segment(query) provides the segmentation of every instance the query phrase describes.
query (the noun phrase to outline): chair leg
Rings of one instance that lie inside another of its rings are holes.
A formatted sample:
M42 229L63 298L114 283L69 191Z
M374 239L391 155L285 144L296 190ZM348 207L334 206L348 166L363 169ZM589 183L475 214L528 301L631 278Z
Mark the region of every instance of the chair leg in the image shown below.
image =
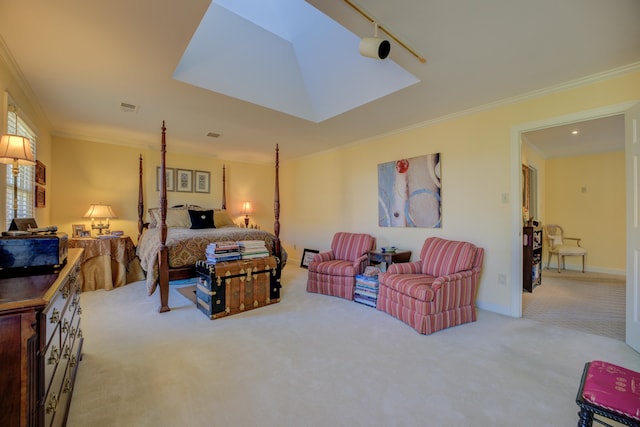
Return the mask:
M559 254L558 253L557 260L557 265L558 273L562 272L561 271L560 264L561 266L561 258L564 265L564 257L560 257L562 256Z
M592 426L594 415L592 412L588 411L583 408L582 407L578 413L579 417L579 421L578 422L577 427L592 427Z
M586 272L585 271L585 257L583 254L582 259L582 273Z

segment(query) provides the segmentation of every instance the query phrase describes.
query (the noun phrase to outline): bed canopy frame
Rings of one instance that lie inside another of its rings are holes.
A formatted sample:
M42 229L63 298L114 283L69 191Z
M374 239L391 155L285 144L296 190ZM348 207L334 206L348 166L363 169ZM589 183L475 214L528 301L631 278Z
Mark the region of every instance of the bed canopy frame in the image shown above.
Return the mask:
M171 311L168 304L169 286L169 281L195 277L195 266L170 268L168 257L166 216L167 212L166 151L166 132L165 121L162 121L160 180L160 194L159 201L160 223L160 247L158 253L158 284L160 291L160 302L159 313ZM276 144L275 155L274 222L274 254L280 261L282 258L281 244L279 239L280 227L279 162L279 148ZM139 158L139 186L138 209L138 223L139 239L147 225L144 221L143 176L143 165L142 154ZM223 165L222 184L222 197L221 208L226 210L226 171ZM282 263L278 261L278 269L282 269Z

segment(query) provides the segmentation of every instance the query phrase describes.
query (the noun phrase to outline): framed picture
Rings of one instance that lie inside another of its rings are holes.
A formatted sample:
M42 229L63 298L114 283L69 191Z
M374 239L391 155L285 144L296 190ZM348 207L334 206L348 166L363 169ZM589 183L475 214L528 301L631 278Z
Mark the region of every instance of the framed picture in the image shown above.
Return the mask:
M44 164L38 160L36 160L35 171L35 180L37 184L40 184L45 185L46 183L46 168Z
M177 192L193 192L193 171L191 170L177 169L177 181L176 179L177 187Z
M84 232L86 231L85 229L85 225L83 224L76 224L72 225L72 237L74 238L83 237Z
M195 177L195 192L200 193L210 193L210 172L204 171L199 171L194 171Z
M315 255L316 254L320 252L318 250L308 249L305 248L303 252L303 257L302 255L300 267L304 268L308 268L309 265Z
M167 191L175 191L175 168L165 168L166 179L166 183ZM160 169L159 165L157 168L156 181L157 181L156 190L160 192L161 180Z
M35 188L35 207L38 208L44 208L46 203L46 196L44 187L40 186L41 185L36 185Z

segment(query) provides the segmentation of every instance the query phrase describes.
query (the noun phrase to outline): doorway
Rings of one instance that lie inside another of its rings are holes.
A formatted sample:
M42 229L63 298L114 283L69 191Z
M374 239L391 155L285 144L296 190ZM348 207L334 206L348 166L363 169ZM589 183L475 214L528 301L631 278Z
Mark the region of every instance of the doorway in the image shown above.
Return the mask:
M522 154L521 147L522 135L530 132L567 126L576 123L581 123L622 114L632 107L634 103L627 103L594 110L582 112L546 120L521 125L513 128L511 133L512 155L511 181L513 188L521 188L522 164ZM522 228L522 195L512 202L512 281L511 294L514 317L522 317L522 248L521 244ZM545 174L544 167L534 165L538 172L538 203L537 208L540 213L540 219L544 221L546 206L544 187ZM624 148L624 139L620 142ZM624 125L621 130L624 135ZM624 245L624 241L619 244Z

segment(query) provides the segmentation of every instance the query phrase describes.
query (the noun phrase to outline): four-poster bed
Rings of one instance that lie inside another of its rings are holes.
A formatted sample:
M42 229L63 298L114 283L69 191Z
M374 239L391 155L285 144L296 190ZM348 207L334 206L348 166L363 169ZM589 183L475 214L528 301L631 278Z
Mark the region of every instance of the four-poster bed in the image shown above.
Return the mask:
M139 160L139 177L138 220L139 235L137 252L146 275L147 288L150 296L155 291L156 287L160 287L160 312L170 311L168 303L169 281L196 277L195 265L196 261L205 259L205 249L210 242L224 241L263 240L270 254L278 259L276 274L278 284L280 283L281 271L286 262L287 254L281 246L279 237L280 229L279 217L280 213L279 190L279 149L276 145L275 159L274 234L262 230L239 227L232 222L226 211L226 172L223 166L222 193L221 209L207 209L192 205L184 205L168 208L167 198L166 165L166 128L164 121L162 125L159 208L149 209L150 223L144 222L143 173L142 155ZM193 229L188 220L197 211L213 212L213 224L202 229Z

